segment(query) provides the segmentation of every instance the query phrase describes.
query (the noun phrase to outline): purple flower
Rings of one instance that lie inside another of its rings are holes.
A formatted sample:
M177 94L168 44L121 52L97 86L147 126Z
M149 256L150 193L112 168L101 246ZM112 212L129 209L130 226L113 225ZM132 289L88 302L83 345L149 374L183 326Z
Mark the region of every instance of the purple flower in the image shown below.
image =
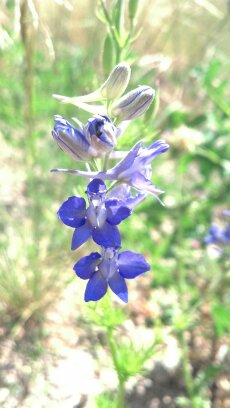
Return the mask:
M55 115L54 118L56 123L52 132L53 137L57 142L60 148L77 161L88 161L95 157L102 157L113 149L116 144L116 139L119 134L118 129L113 125L108 117L104 116L96 115L88 120L88 124L85 126L80 123L81 130L77 129L66 120L59 115Z
M206 236L204 240L206 244L216 244L222 246L229 246L230 244L230 225L229 225L225 228L223 228L219 226L216 224L212 224L212 225L207 236Z
M151 175L151 162L158 156L166 152L170 147L163 140L159 140L144 148L142 142L138 142L116 166L104 172L89 172L73 170L57 169L50 170L52 171L63 172L90 178L98 177L103 180L114 180L122 182L120 183L125 183L139 191L143 194L150 194L157 196L164 192L157 188L149 179Z
M109 247L119 248L121 243L119 231L116 225L126 218L131 214L131 210L120 200L116 199L104 199L107 191L103 181L99 179L94 179L89 184L86 191L90 207L86 208L86 201L80 197L69 197L62 205L57 213L60 220L66 225L75 228L72 240L72 250L77 249L91 237L97 244L106 248Z
M150 270L150 266L141 254L135 253L131 251L124 251L118 255L118 249L113 247L109 248L103 248L102 256L97 252L91 253L91 254L80 259L74 266L74 270L78 277L82 279L89 279L85 292L85 301L96 301L102 298L106 294L108 287L123 301L127 303L128 301L128 293L125 279L132 279L145 272Z

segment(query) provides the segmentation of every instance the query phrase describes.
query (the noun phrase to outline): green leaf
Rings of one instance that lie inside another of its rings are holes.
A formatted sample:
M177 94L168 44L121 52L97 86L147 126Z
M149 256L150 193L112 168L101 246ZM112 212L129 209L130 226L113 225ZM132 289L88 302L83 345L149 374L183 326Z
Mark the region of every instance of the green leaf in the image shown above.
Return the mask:
M116 28L119 33L123 30L124 24L124 8L125 2L122 0L116 0L113 7L112 13L112 17L114 24Z
M225 307L225 306L218 304L219 305L215 305L212 309L212 314L214 321L215 326L217 334L220 336L224 335L225 334L229 334L230 332L230 309Z

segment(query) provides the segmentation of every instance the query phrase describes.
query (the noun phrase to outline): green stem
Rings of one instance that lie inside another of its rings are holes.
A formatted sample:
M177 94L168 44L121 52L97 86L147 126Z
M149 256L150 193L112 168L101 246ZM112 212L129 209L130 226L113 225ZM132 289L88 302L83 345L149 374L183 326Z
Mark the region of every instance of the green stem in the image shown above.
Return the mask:
M107 328L107 338L114 366L115 369L118 377L119 385L118 383L118 388L117 401L116 408L125 408L125 381L120 370L120 367L117 352L117 347L115 343L113 333L113 329L111 328Z
M106 171L107 170L107 166L109 158L109 153L105 155L103 165L103 171Z
M125 396L125 391L124 382L120 380L120 377L119 379L118 391L117 400L117 408L124 408Z
M117 180L119 181L114 181L111 185L107 190L107 193L111 191L114 187L122 183L120 182L122 181Z
M187 342L186 337L185 329L181 329L178 334L178 338L181 350L182 368L183 376L186 390L191 404L191 408L197 408L196 398L193 379L191 371L191 365L189 355L189 350ZM184 292L186 289L186 282L185 271L183 261L180 253L177 257L178 284L178 289L180 301L180 305L182 313L185 314L187 313L187 305L184 300ZM181 247L183 240L183 213L180 208L178 215L178 222L177 241ZM182 159L179 163L179 182L178 180L179 187L178 187L180 194L181 198L181 202L183 202L184 175L183 164Z
M191 408L198 408L196 401L195 391L194 389L193 378L191 372L190 366L189 351L186 339L185 332L181 331L178 336L179 341L182 353L181 357L182 361L182 369L184 381L187 393L191 403Z
M97 172L98 170L99 172L97 164L95 160L95 159L92 158L90 162L90 166L93 170Z

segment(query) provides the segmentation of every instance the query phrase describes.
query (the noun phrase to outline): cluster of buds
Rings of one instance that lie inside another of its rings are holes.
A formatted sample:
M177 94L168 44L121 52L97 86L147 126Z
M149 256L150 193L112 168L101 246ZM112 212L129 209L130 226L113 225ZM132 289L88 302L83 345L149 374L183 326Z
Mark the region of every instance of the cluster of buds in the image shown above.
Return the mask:
M95 115L88 119L86 126L76 119L78 129L58 114L54 118L56 123L51 133L61 149L76 161L83 161L86 165L86 171L79 170L53 169L52 171L72 174L91 179L86 189L88 207L83 197L70 196L61 206L58 212L59 219L66 225L74 229L72 241L72 250L76 249L91 239L101 248L101 252L94 252L78 261L74 266L74 270L80 278L89 280L86 287L85 296L85 301L96 301L102 298L107 291L108 287L124 302L128 302L128 293L125 279L131 279L149 270L150 266L141 254L130 251L119 252L121 247L121 240L118 225L131 215L136 206L144 200L149 193L158 198L163 191L157 188L150 180L152 174L151 163L155 158L168 150L169 146L161 139L148 146L143 146L142 142L136 143L129 152L123 154L122 158L114 167L108 168L109 161L117 144L117 140L121 135L124 124L144 114L154 99L155 92L150 86L140 86L123 95L129 83L131 70L127 63L120 63L112 71L107 79L99 89L87 95L75 97L69 97L54 95L56 99L66 103L70 103ZM102 168L98 169L97 158L104 159ZM111 183L109 187L105 185L105 180ZM101 103L97 105L92 105L96 101ZM137 190L135 195L132 190Z

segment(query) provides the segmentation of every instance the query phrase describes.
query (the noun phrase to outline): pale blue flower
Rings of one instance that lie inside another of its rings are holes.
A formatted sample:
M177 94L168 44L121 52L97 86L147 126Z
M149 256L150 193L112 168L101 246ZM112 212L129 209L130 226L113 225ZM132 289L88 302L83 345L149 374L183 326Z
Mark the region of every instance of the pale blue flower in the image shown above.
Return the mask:
M103 180L112 180L127 184L144 194L148 194L149 193L156 196L164 192L156 187L149 179L149 175L151 174L151 162L158 156L164 153L169 149L169 145L162 140L158 140L149 146L143 147L143 142L138 142L118 164L113 168L103 172L79 171L75 170L55 169L50 171L61 172L92 178L98 177Z

